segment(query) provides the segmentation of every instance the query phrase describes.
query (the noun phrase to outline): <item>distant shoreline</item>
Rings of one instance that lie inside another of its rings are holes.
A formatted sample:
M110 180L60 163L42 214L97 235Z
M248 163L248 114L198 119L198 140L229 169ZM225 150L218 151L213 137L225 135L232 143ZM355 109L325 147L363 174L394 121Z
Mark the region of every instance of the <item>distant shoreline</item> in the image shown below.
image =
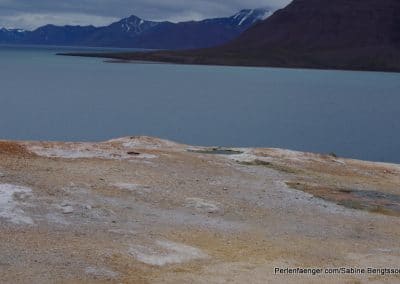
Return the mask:
M240 67L278 68L299 69L325 70L348 71L371 72L400 73L400 69L392 68L380 68L367 66L359 67L346 66L322 65L303 62L304 63L292 63L288 62L282 63L274 63L267 58L248 57L246 58L239 56L235 57L230 54L227 56L218 56L215 54L210 54L210 56L205 56L201 52L202 50L186 51L163 51L141 52L75 52L57 53L58 56L83 57L101 58L108 59L104 62L111 63L133 63L162 64L168 63L175 64L192 65L215 66Z

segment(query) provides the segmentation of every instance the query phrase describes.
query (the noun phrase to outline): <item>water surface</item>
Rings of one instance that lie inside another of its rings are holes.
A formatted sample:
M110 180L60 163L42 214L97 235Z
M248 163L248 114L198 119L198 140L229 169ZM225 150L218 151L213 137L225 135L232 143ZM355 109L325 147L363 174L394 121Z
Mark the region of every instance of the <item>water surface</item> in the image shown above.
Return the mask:
M340 156L400 163L400 74L392 73L333 71L201 66L192 66L165 64L122 64L104 63L102 59L54 56L56 52L69 51L69 48L28 48L0 47L0 139L95 141L130 135L150 135L195 145L244 146L278 147L306 151L329 153L333 152Z

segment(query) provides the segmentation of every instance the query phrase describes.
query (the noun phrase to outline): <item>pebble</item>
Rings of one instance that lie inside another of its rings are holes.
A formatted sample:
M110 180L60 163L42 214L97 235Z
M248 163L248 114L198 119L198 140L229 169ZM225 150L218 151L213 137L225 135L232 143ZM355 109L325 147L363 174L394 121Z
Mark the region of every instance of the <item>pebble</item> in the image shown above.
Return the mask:
M70 214L74 212L74 210L72 206L65 206L64 208L63 206L62 212L63 210L63 214Z
M62 206L60 207L65 207L70 206L70 203L66 201L62 202L60 205Z

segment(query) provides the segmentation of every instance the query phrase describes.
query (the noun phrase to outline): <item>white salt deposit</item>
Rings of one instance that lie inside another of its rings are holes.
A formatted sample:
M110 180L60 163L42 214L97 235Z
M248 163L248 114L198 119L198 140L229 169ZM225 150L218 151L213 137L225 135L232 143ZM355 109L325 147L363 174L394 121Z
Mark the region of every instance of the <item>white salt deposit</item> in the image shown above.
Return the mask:
M346 162L343 161L338 159L332 159L333 162L343 165L346 165Z
M129 155L125 150L110 147L106 145L101 145L102 147L97 146L89 143L77 143L75 144L51 145L51 147L35 146L29 146L29 150L36 154L40 156L52 158L78 159L91 158L96 158L116 160L123 160L146 159L153 159L158 157L156 155L146 154L140 154L136 156Z
M133 230L119 229L109 229L111 230L107 230L111 233L122 235L136 235L137 233L137 232Z
M218 205L212 202L204 200L205 199L195 198L187 198L186 201L186 207L194 208L195 209L202 212L211 213L215 213L219 211L220 211L220 209Z
M170 264L177 264L191 261L193 260L207 258L207 255L199 249L190 246L169 241L159 240L155 242L157 248L152 248L138 245L133 247L129 250L130 254L135 257L139 261L151 265L158 266L162 266Z
M131 140L133 141L124 142L122 145L127 148L131 148L142 147L147 146L140 142L135 140Z
M56 146L48 147L34 146L30 147L31 151L40 156L49 157L53 157L70 159L87 158L95 158L116 159L121 158L120 154L109 151L104 150L82 145L77 145L73 147L64 147L54 145Z
M262 155L257 155L257 149L245 148L235 148L232 150L244 152L240 154L232 155L227 156L227 158L240 162L252 162L256 160L262 160L260 161L270 162L275 159L288 159L292 161L300 161L298 162L307 161L311 161L309 160L315 161L320 160L317 155L313 154L276 148L271 148L267 149L268 156Z
M158 156L150 154L141 154L137 156L136 157L136 158L143 159L153 159L158 158Z
M33 220L28 216L25 213L20 207L20 202L16 199L16 195L20 194L25 198L31 193L31 189L26 187L19 186L10 184L0 184L0 219L4 219L12 223L17 224L24 224L33 225Z
M47 213L45 217L48 222L50 223L62 225L69 225L70 223L64 219L64 217L60 215L62 214L56 213Z
M96 267L94 267L90 266L92 267L88 267L85 269L85 273L92 276L104 278L115 278L119 276L119 274L118 273L106 268Z
M149 188L146 187L141 185L130 183L116 183L111 185L120 189L132 191L134 191L149 192Z
M141 136L138 136L134 137L125 137L114 139L108 141L106 142L113 143L118 143L122 144L123 147L128 148L137 148L156 149L162 147L177 147L178 145L177 143L167 140L159 139L151 137Z
M244 162L251 162L259 158L259 157L255 156L257 155L252 154L250 150L244 149L239 149L244 153L233 155L226 156L230 159L235 160L233 161Z

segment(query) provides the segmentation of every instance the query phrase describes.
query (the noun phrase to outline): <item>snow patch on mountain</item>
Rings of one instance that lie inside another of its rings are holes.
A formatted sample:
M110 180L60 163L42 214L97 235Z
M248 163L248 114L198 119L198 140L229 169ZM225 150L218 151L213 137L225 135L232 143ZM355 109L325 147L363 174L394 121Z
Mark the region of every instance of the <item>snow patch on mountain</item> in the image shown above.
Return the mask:
M234 21L236 21L238 26L242 26L244 23L253 24L259 21L265 20L267 18L272 15L274 11L272 9L266 8L264 9L246 9L242 10L236 14L231 17Z
M140 18L133 15L129 17L122 19L119 23L120 26L124 32L129 33L133 33L137 35L140 34L146 30L150 28L154 27L160 23L150 21L146 21Z

